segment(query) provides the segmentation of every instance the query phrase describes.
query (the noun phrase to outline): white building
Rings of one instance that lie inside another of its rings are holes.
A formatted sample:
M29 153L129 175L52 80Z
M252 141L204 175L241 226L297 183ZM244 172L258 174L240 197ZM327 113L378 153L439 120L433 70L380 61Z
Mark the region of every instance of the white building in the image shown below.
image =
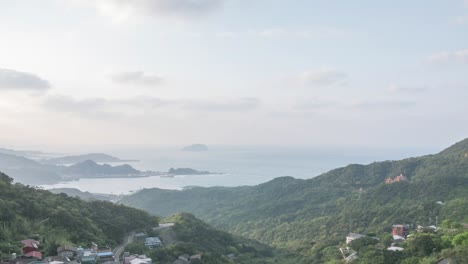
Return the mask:
M358 234L354 233L350 233L346 238L346 244L349 244L350 242L360 238L365 237L365 235Z

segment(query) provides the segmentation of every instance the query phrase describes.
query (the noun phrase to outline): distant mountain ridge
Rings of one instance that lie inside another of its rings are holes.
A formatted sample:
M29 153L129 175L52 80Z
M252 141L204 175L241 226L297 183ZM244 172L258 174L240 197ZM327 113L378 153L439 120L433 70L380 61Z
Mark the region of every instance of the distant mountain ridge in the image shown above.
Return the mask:
M135 160L123 160L119 158L107 154L101 153L90 153L88 154L76 155L60 157L41 160L41 163L55 165L63 165L74 164L84 162L88 160L91 160L98 163L124 162L137 161Z
M36 161L22 156L0 153L0 170L15 178L16 182L17 181L23 182L27 184L44 184L57 182L61 179L60 175L56 172L52 166L46 165L41 164Z
M50 184L56 183L65 180L90 177L126 177L147 176L153 173L148 171L144 172L135 169L131 166L127 164L116 166L111 166L107 164L103 164L101 165L92 160L88 160L69 166L61 166L49 164L43 164L37 161L21 156L0 153L0 170L6 173L15 179L15 181L33 185Z
M4 148L0 148L0 153L12 155L28 157L33 157L42 156L46 154L40 151L22 150L16 150Z
M72 188L58 188L54 189L49 189L47 190L53 193L58 194L62 193L66 194L71 197L78 197L83 200L90 201L113 201L117 200L120 196L116 195L104 194L99 194L87 192L83 192L78 189Z
M101 175L103 176L110 175L114 176L123 175L127 176L130 175L138 175L142 173L131 166L127 164L116 166L111 166L107 164L102 165L98 164L92 160L87 160L82 162L66 167L68 166L61 167L61 171L66 174L71 175L80 175L81 177L86 176L97 176Z

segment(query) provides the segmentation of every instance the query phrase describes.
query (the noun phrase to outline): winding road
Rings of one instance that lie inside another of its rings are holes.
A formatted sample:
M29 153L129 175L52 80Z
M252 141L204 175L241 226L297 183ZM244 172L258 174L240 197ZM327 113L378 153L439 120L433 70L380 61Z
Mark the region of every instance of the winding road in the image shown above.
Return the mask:
M114 252L115 260L116 263L120 263L120 256L122 255L126 245L127 245L132 242L134 238L135 232L133 232L131 233L125 237L124 242L120 245L116 247L113 251Z

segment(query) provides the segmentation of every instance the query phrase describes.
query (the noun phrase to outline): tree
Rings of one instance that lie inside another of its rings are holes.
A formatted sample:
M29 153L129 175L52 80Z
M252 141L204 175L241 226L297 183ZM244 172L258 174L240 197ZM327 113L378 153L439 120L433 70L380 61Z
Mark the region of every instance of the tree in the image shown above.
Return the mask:
M389 247L393 241L393 236L391 234L387 233L384 233L386 234L382 236L381 239L382 244L386 247Z
M342 256L340 252L337 247L326 247L322 252L322 259L325 261L329 261L338 260L342 259Z
M378 240L373 238L367 237L363 237L352 241L349 243L349 247L359 252L360 250L361 249L368 246L377 244L378 242Z
M452 241L452 244L455 246L459 246L461 245L468 246L468 232L466 232L456 235Z
M143 242L134 242L127 244L125 247L125 251L130 252L130 254L139 254L137 255L145 254L147 250L147 248Z
M416 256L420 256L422 257L430 255L432 253L436 250L437 250L437 245L434 241L431 235L424 234L416 237L413 239L408 241L408 245L407 250Z
M442 251L442 255L444 258L448 258L454 261L454 263L466 263L466 261L468 258L468 246L462 245L463 246L458 246L453 249L446 249Z

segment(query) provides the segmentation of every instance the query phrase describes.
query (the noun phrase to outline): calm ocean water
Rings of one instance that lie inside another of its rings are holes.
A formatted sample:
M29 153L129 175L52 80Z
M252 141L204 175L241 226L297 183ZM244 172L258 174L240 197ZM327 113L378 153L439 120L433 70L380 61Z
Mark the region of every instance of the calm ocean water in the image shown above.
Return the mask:
M81 190L96 193L127 194L145 188L180 189L186 186L230 186L253 185L263 183L280 176L292 176L296 178L311 178L332 169L354 163L367 164L375 161L394 160L437 152L437 150L416 148L401 149L379 148L323 147L290 147L268 146L210 146L210 150L205 152L191 152L181 151L175 147L142 148L126 149L111 149L106 152L124 159L136 159L140 162L130 162L129 164L140 170L167 171L171 168L190 168L222 173L221 174L176 176L175 178L163 178L158 176L141 178L81 179L77 181L41 186L45 188L77 188Z

